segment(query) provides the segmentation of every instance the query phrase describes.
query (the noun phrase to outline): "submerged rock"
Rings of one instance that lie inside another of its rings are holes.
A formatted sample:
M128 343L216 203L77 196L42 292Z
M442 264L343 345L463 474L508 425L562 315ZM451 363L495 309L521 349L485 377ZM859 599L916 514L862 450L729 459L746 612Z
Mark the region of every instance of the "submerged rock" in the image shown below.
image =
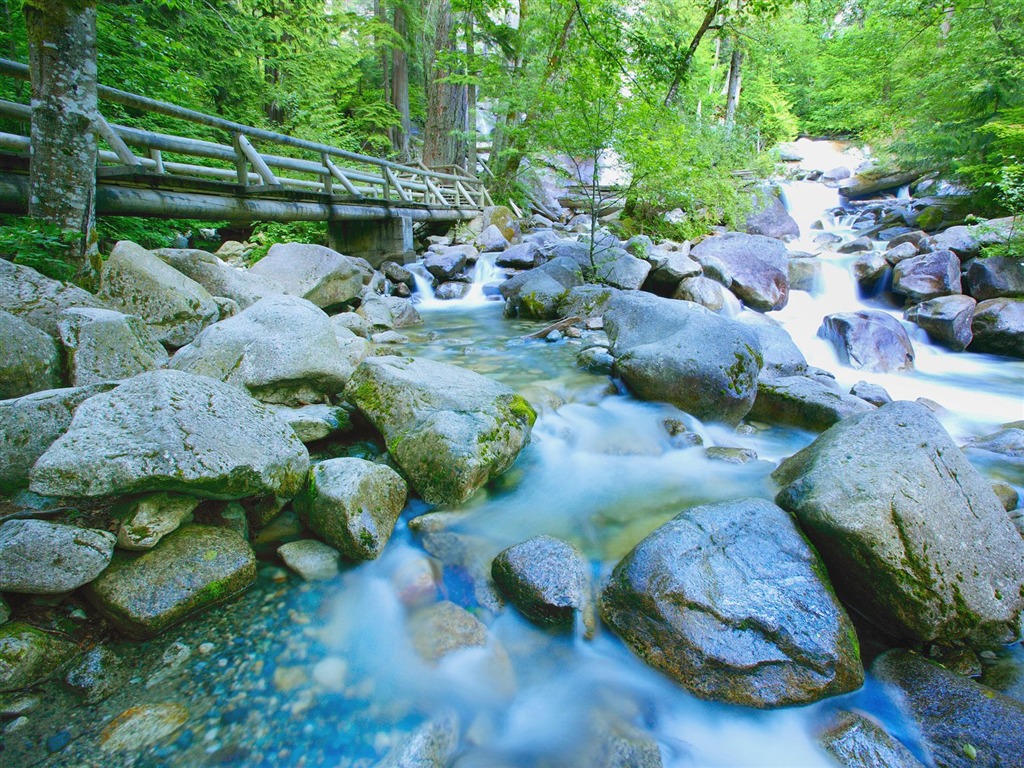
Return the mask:
M124 663L120 657L106 645L97 645L78 658L64 677L64 682L67 687L83 696L86 703L93 704L110 696L123 686L127 676Z
M702 698L762 708L807 703L858 688L864 680L854 628L825 580L821 563L785 511L761 499L744 499L688 509L644 539L616 567L600 601L602 618L641 658Z
M306 300L292 296L273 296L258 301L237 316L217 323L203 331L193 342L179 350L168 364L170 368L220 380L243 389L255 398L264 402L293 406L325 402L342 391L356 366L340 347L335 331L327 314Z
M162 702L136 706L124 711L110 722L101 733L99 741L102 750L108 752L122 752L138 754L163 741L167 740L184 726L188 719L189 713L185 706L176 702Z
M322 542L311 539L305 539L286 543L279 547L277 552L287 566L307 581L315 581L331 579L339 573L339 564L340 554L338 550Z
M34 685L45 680L78 651L77 645L59 635L48 633L22 622L8 622L0 626L0 692L14 691Z
M0 309L0 400L20 397L43 390L50 390L61 386L61 360L58 346L54 338L25 321Z
M62 311L58 324L61 343L64 349L69 382L74 386L85 386L101 382L127 379L144 372L162 368L168 361L167 352L152 334L149 327L140 318L111 310L88 308L75 308Z
M587 634L592 636L595 626L589 581L582 555L574 546L549 536L537 536L503 550L493 561L491 568L492 576L501 593L530 620L541 625L571 630L579 616L586 627Z
M514 461L527 442L536 416L532 407L521 397L505 386L471 371L428 360L386 356L367 359L357 369L346 390L347 398L359 408L383 437L391 454L416 491L427 503L446 504L464 502L480 487L506 470Z
M786 306L789 292L788 255L785 246L779 241L769 237L736 233L728 233L724 235L707 238L692 249L691 255L708 272L714 260L726 265L731 281L726 284L747 306L759 311L779 310Z
M1020 726L1024 719L1024 704L945 669L909 651L894 650L881 655L872 666L872 674L898 696L898 700L919 728L923 743L935 765L957 768L1006 768L1024 765L1024 734Z
M379 763L375 768L447 768L455 756L459 741L460 728L457 714L450 712L427 721L412 732Z
M1021 611L1024 606L1024 545L986 480L972 467L926 406L899 400L865 414L846 419L818 437L814 443L782 463L772 476L782 488L775 500L795 515L828 567L838 591L852 607L890 635L911 641L1010 640L1019 636Z
M914 351L907 332L899 321L884 312L872 310L864 310L855 312L827 315L818 331L818 336L830 341L841 363L853 368L881 372L908 370L914 367Z
M187 525L165 536L156 547L139 556L118 555L107 570L85 589L86 596L111 624L132 637L151 637L209 606L226 600L250 586L256 579L256 560L250 545L237 533L228 529L199 525Z
M242 391L221 382L177 371L164 370L143 374L84 402L77 410L69 428L38 460L30 475L30 488L38 494L62 497L98 497L146 491L180 491L211 498L236 498L271 495L290 497L300 489L308 469L308 453L289 426Z
M294 501L295 510L312 531L342 553L347 559L360 561L374 559L381 554L405 505L408 490L404 481L392 468L357 458L335 458L316 464L311 470L308 484Z
M22 520L14 519L0 525L0 591L33 594L59 594L69 592L95 579L109 564L114 550L115 536L106 531L53 523L41 520Z
M202 329L218 320L220 311L212 295L198 283L179 272L142 247L130 241L120 241L114 247L102 270L99 298L126 314L138 316L147 324L158 341L173 347L179 347L191 342Z
M84 401L97 394L107 391L116 385L110 383L83 387L46 390L15 399L0 401L0 433L5 437L0 443L0 492L8 492L27 485L31 468L56 439L66 432L71 422L75 409Z
M615 370L639 398L671 403L701 419L737 424L750 409L755 399L762 360L760 344L754 332L742 324L715 314L695 304L638 293L617 295L610 303L604 319L616 361Z

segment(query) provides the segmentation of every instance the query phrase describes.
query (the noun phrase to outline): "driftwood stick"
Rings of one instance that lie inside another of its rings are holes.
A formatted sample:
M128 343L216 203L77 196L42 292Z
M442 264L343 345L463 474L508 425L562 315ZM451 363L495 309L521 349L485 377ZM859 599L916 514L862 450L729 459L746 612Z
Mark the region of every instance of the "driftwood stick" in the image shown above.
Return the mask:
M583 318L576 316L566 318L562 319L534 333L521 337L524 339L540 339L544 338L553 331L561 331L578 323L582 322Z

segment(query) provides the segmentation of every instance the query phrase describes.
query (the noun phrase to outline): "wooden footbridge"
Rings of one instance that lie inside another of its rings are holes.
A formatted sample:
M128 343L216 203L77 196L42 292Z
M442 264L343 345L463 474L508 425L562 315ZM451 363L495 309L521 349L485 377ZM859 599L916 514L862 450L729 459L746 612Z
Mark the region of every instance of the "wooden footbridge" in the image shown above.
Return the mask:
M412 222L452 222L471 219L492 202L483 181L457 168L440 171L420 164L405 165L245 125L109 87L98 86L99 100L148 113L155 113L222 132L226 142L205 141L108 123L101 115L95 128L100 144L96 199L97 214L249 223L259 221L326 221L333 246L374 261L412 251ZM10 125L22 125L23 133L0 132L0 212L25 214L27 207L31 106L0 99L0 116ZM19 63L0 58L0 76L27 81L30 69Z

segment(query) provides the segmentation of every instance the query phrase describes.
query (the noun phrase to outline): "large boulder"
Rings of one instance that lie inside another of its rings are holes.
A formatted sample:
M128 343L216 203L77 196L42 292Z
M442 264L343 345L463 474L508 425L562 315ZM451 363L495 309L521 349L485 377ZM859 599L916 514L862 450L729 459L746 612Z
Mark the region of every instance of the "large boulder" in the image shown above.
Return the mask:
M903 650L893 650L882 655L872 664L871 672L902 706L903 712L915 725L932 764L946 768L1017 768L1024 765L1024 733L1020 727L1024 719L1024 704L1016 700L946 669L914 653Z
M922 252L945 250L951 250L964 260L979 253L983 241L985 237L976 227L968 226L953 226L939 233L923 239L919 241L918 246Z
M168 359L167 352L154 336L147 324L137 317L110 310L91 308L72 308L61 313L58 328L67 364L67 376L71 385L78 387L102 382L126 379L147 371L155 370L164 366Z
M105 308L107 304L92 294L74 285L51 279L28 267L17 265L5 259L0 259L0 309L15 315L52 336L57 336L57 324L60 313L65 309L73 307Z
M1024 358L1024 299L997 298L983 301L976 306L972 323L973 340L970 346L971 351L985 352L1019 358Z
M757 398L747 417L753 420L770 424L783 425L820 432L825 430L847 417L873 410L873 406L859 397L837 391L827 386L816 379L805 376L762 377L758 384Z
M486 227L474 241L475 247L482 253L503 251L510 247L510 241L498 226L493 224Z
M298 515L316 535L335 548L348 560L359 561L375 559L381 554L405 505L407 494L406 482L390 467L357 458L335 458L320 463L312 467L308 483L293 504Z
M856 369L884 372L907 370L914 368L914 351L907 332L899 321L884 312L872 310L864 310L855 312L826 315L817 335L831 343L841 363Z
M713 700L763 708L807 703L858 688L864 680L854 628L824 577L821 562L786 513L765 499L743 499L687 509L642 541L617 565L601 598L601 617L641 658L699 696Z
M539 260L542 259L540 246L536 242L526 241L508 248L497 256L495 260L496 266L518 269L531 269L538 265Z
M752 235L760 235L782 240L799 238L800 234L799 226L789 213L781 200L772 190L762 190L755 198L755 210L746 218L745 232Z
M105 393L96 395L79 406L69 428L39 459L30 474L30 489L43 495L63 497L98 497L159 490L180 491L200 496L224 499L271 495L290 498L301 488L308 470L308 452L288 425L239 389L209 378L168 369L142 374Z
M899 261L894 267L892 290L906 297L909 302L916 303L940 296L959 294L961 290L960 271L960 260L951 250L940 250Z
M726 300L723 286L716 281L702 275L685 278L679 282L670 298L696 303L714 312L720 311L726 305Z
M737 233L727 233L720 236L707 238L692 249L691 255L708 273L716 267L715 262L725 265L730 282L725 283L747 306L759 311L781 310L788 302L789 287L787 250L780 241L760 235L752 235Z
M130 241L120 241L115 245L101 272L99 298L124 313L140 317L150 328L158 341L173 347L179 347L191 342L203 328L219 319L220 311L214 298L203 286L179 272L142 247Z
M16 399L0 401L0 433L5 437L0 443L0 492L9 492L28 484L30 469L55 440L67 431L76 408L84 401L95 395L113 388L113 382L85 387L49 390L39 392Z
M626 252L622 249L617 247L604 249L595 254L594 276L596 281L624 290L638 290L644 283L651 269L651 264Z
M95 579L109 564L114 551L115 536L107 531L53 523L41 520L22 520L15 519L0 525L0 591L44 595L67 593Z
M463 271L467 263L466 255L458 248L447 248L440 252L429 252L424 259L424 266L431 275L440 281L450 280Z
M305 299L282 295L261 299L236 316L210 326L190 344L178 350L169 363L169 368L221 380L245 390L260 401L292 406L326 402L343 390L355 366L341 348L333 326L327 314Z
M239 308L244 309L263 298L284 293L283 287L274 280L249 271L230 266L215 255L201 250L164 248L153 251L154 255L180 272L200 284L213 296L230 298L238 304Z
M540 625L571 631L575 626L578 618L591 634L595 623L587 567L581 553L572 545L550 536L537 536L501 551L492 562L491 571L494 582L503 595L531 621Z
M840 594L856 610L893 637L914 641L978 639L1008 642L1020 635L1020 614L1024 604L1024 541L1014 528L987 481L969 463L927 407L913 402L897 401L840 422L781 465L772 476L782 486L775 501L794 514L822 556Z
M762 359L760 345L754 332L742 324L715 314L695 304L638 293L619 295L612 299L604 316L605 326L613 345L612 352L616 359L615 369L632 391L642 399L671 403L701 419L735 424L746 415L755 400Z
M405 476L425 502L437 504L456 504L465 501L481 486L508 469L528 441L535 416L533 408L509 388L471 371L428 360L384 356L366 359L355 371L345 394L383 436L389 450Z
M613 297L619 293L618 289L605 286L587 284L573 288L563 297L558 306L558 314L562 317L579 317L586 321L602 317Z
M976 303L972 297L961 295L937 297L914 306L907 311L906 318L925 330L931 340L957 351L962 351L970 345L973 337L972 326Z
M105 572L85 589L86 597L111 624L132 637L150 637L208 607L226 600L250 586L256 579L256 558L250 546L239 533L225 528L189 524L165 536L156 547L138 556L118 554Z
M52 389L61 386L61 360L59 348L53 337L18 317L0 309L0 400L19 397L42 390Z
M303 298L324 309L332 308L344 304L359 296L363 286L363 274L359 265L352 259L324 246L298 243L279 243L272 246L265 257L249 268L250 273L273 281L282 286L285 293Z
M516 275L500 285L499 289L506 302L507 311L520 317L538 319L552 319L558 316L560 303L566 296L568 291L583 284L582 269L577 262L568 257L558 257L537 268Z
M422 319L412 302L408 299L392 296L379 296L372 294L365 297L357 311L357 315L366 319L370 331L380 331L411 326L422 323Z
M701 265L689 256L689 247L684 251L664 251L659 249L649 253L646 257L651 264L652 268L643 286L644 290L661 295L670 296L683 279L699 276L702 271Z
M786 329L768 316L755 313L741 313L736 320L751 328L760 342L763 361L761 377L776 376L789 376L803 374L808 370L807 362L802 353L793 341Z
M829 725L818 737L818 741L836 762L845 768L865 768L872 766L891 768L924 768L907 748L870 719L850 711L840 710Z
M993 257L972 259L967 269L964 282L965 292L979 301L1002 297L1011 298L1024 298L1024 257Z

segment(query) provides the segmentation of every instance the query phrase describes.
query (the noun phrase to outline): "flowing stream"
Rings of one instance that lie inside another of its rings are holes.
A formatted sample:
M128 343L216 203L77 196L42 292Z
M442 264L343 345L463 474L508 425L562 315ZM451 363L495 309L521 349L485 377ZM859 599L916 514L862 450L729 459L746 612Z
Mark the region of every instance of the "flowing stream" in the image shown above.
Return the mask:
M778 462L811 442L813 434L786 428L733 429L701 423L670 406L637 401L603 377L577 369L574 356L593 339L523 340L544 324L504 319L501 302L488 300L483 284L500 279L491 263L481 259L471 292L461 301L436 301L422 280L422 325L402 330L411 340L402 353L462 365L506 383L541 406L532 441L512 469L459 508L438 510L411 501L381 559L348 569L334 581L305 584L279 567L264 564L256 586L237 600L145 644L113 644L130 668L121 690L99 705L74 707L60 697L46 700L39 711L54 734L68 733L72 744L49 756L38 751L8 752L17 764L119 765L118 759L96 753L96 734L113 716L140 702L180 702L189 708L188 724L172 743L150 752L136 765L199 766L370 766L425 718L455 710L462 724L461 766L587 766L595 735L626 724L656 739L666 766L833 766L814 736L835 709L854 709L875 719L914 748L911 730L871 677L860 691L805 707L765 712L701 701L643 664L605 627L593 639L549 634L525 622L514 609L492 612L476 578L499 550L537 534L548 533L575 543L590 560L596 584L644 536L690 505L750 496L774 497L770 474ZM863 379L883 385L895 398L928 398L949 409L939 416L956 439L993 431L1001 423L1023 418L1024 363L936 348L911 325L918 370L902 374L873 374L841 367L830 346L815 336L824 314L861 308L848 267L854 257L822 252L821 285L813 292L793 291L787 308L770 315L785 326L810 363L833 372L845 387ZM449 654L437 667L426 664L414 651L407 627L411 606L444 598L472 609L489 628L489 645ZM819 184L797 182L786 188L788 202L806 237L789 249L817 252L811 223L822 218L828 230L850 239L852 218L824 215L838 203L834 192ZM705 444L754 449L760 460L739 465L706 460L702 448L675 443L662 425L666 417L681 419ZM261 533L254 545L267 560L282 539L298 537L298 524L286 516ZM1021 695L1022 652L1010 647L996 665ZM444 528L412 531L408 521L428 511L449 513Z

